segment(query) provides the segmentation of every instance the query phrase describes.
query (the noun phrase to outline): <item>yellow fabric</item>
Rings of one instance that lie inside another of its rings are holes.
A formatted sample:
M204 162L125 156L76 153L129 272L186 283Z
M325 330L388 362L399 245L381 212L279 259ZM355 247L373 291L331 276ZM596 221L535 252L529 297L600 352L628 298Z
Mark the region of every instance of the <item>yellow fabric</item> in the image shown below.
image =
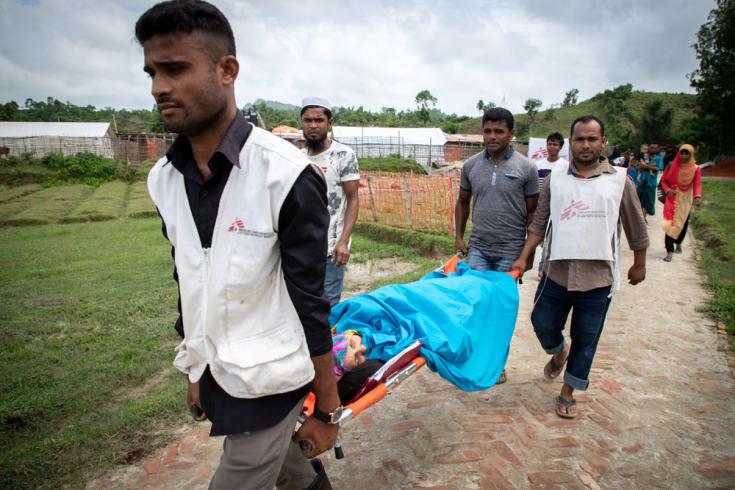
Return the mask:
M677 240L690 213L693 200L693 188L690 188L686 191L676 190L675 212L672 221L664 220L662 227L667 236Z

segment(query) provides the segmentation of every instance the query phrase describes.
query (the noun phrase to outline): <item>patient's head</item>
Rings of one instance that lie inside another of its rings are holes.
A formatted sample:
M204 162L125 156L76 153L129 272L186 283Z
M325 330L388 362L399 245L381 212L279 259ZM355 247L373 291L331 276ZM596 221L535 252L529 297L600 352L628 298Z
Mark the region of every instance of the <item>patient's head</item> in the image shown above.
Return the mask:
M333 334L333 347L332 351L335 359L335 373L338 377L351 370L365 361L366 347L362 342L362 338L360 334L352 329L339 334Z

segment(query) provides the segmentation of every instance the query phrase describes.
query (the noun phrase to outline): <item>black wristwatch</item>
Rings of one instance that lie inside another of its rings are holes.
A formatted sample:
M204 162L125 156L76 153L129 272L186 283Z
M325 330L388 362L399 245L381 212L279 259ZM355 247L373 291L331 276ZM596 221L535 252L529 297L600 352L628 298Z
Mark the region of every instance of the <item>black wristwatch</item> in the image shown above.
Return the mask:
M343 412L343 408L341 405L334 409L330 414L320 410L315 404L312 416L322 422L329 424L338 424Z

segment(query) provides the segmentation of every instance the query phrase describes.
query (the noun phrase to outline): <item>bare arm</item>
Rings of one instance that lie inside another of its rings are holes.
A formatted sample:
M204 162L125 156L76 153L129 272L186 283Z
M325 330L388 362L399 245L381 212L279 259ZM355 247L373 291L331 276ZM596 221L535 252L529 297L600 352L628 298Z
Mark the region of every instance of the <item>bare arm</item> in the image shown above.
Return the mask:
M467 248L464 241L464 235L468 218L469 217L471 197L472 196L471 192L460 189L459 195L455 207L455 251L467 254Z
M536 247L542 242L544 237L529 231L522 251L518 258L512 263L511 269L520 271L521 274L531 268L532 264L529 264L529 258L531 258L535 252Z
M357 219L359 210L359 180L342 182L343 189L346 197L346 206L343 231L333 251L333 259L337 267L347 264L350 258L350 254L348 246L350 237Z
M527 216L526 217L526 227L529 227L533 221L534 215L536 211L538 204L539 199L537 195L533 197L526 197L525 199Z
M647 249L634 250L634 263L630 268L628 272L628 277L630 285L635 285L645 280L646 272L646 253Z
M331 351L325 354L311 358L315 369L315 376L311 386L316 398L316 405L322 412L329 413L340 405L333 365L334 361ZM339 429L338 425L322 422L313 417L309 417L297 432L295 436L296 441L307 441L309 449L303 453L308 458L312 458L333 447Z

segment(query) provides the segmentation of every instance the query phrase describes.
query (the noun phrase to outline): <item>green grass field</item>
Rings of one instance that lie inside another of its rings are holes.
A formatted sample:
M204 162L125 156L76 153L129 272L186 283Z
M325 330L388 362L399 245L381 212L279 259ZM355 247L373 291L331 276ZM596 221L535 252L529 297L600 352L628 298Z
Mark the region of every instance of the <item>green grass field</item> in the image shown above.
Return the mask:
M708 277L707 286L714 295L704 309L709 316L723 323L726 327L731 347L735 352L735 182L704 181L703 186L703 204L691 214L691 224L700 243L701 267Z
M103 223L36 226L0 230L0 262L5 278L0 285L2 328L0 338L4 375L0 381L0 413L3 423L0 433L0 488L58 488L65 484L79 487L81 475L135 459L153 447L171 425L187 420L178 408L184 383L170 368L172 350L178 338L172 328L175 314L175 286L171 278L170 250L161 236L158 219L140 220L117 220Z
M0 360L5 370L0 382L0 489L82 487L85 481L119 465L133 463L172 439L175 430L190 422L183 405L186 382L171 366L178 337L172 326L176 316L176 287L173 280L169 246L162 237L158 218L0 228L0 266L5 274L0 286ZM389 282L411 281L437 266L438 259L447 247L446 237L392 230L372 225L357 229L353 246L353 258L356 262L393 256L416 265L408 274L373 284L370 289ZM400 237L399 244L385 243Z

